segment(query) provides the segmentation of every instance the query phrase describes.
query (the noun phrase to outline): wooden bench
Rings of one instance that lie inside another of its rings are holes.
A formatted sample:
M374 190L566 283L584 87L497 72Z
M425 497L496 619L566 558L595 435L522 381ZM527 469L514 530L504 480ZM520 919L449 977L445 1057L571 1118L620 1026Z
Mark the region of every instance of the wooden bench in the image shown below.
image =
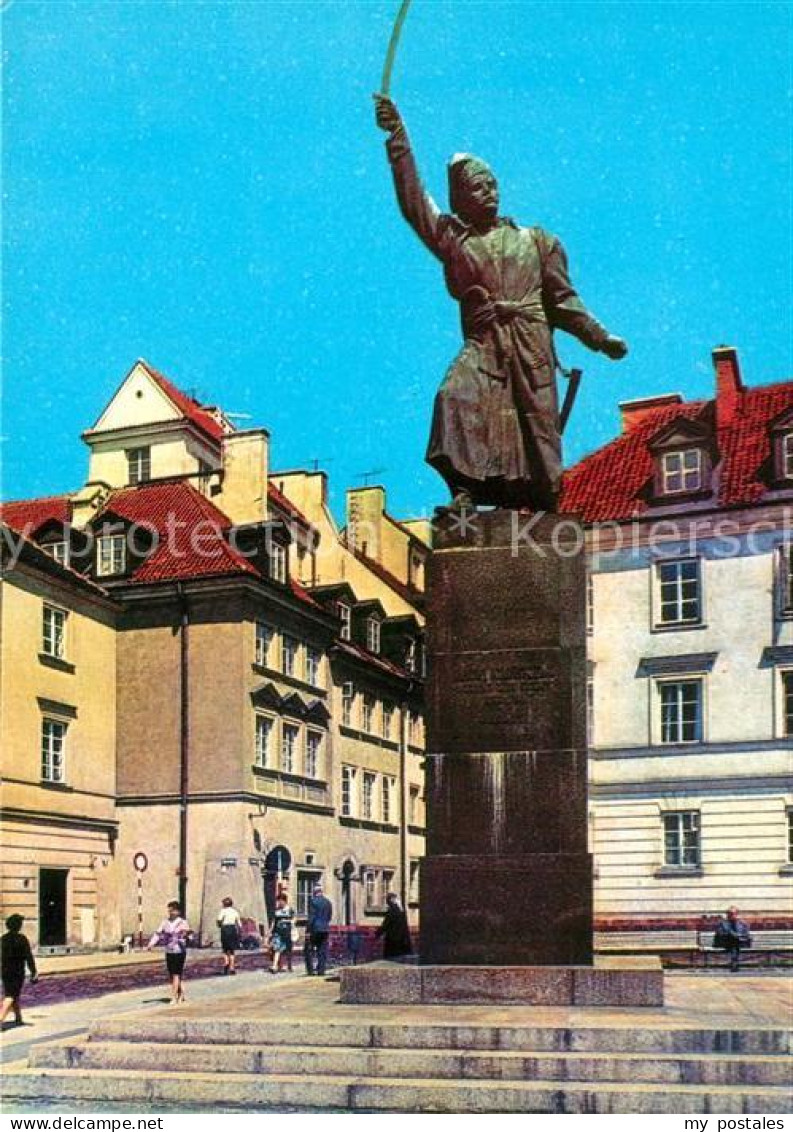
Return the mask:
M594 948L597 953L620 954L658 954L672 964L676 959L691 966L709 967L714 956L722 957L726 966L729 962L729 956L723 949L713 947L713 939L716 921L706 929L637 929L625 931L594 931ZM763 929L751 930L752 947L741 952L741 961L748 960L753 965L770 965L774 963L793 963L793 929Z
M750 948L740 950L740 961L755 960L758 965L770 965L772 961L788 963L793 962L793 929L763 929L753 930L750 925L752 944ZM715 956L722 957L726 966L729 962L729 955L724 949L712 946L715 927L699 931L699 947L704 967L710 966L710 960Z
M673 951L696 952L699 946L698 932L694 929L647 929L623 931L594 931L594 947L596 952L621 953L651 952L660 953Z

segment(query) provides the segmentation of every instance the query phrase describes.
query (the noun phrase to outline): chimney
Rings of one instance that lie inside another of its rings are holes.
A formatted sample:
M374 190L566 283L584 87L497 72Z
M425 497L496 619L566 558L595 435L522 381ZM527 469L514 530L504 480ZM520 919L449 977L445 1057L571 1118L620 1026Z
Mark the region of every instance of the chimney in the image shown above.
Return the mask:
M221 491L214 501L236 526L266 521L268 517L268 491L269 433L264 429L253 429L234 432L222 438L222 466L223 474Z
M741 408L744 387L742 382L737 350L729 346L718 346L711 352L716 373L716 417L718 430L727 427L733 423Z
M383 514L385 510L385 490L382 486L374 485L355 489L348 489L346 497L346 513L347 537L349 545L375 561L381 561L381 543Z
M620 402L619 406L623 434L629 433L659 409L683 403L682 395L678 393L671 393L650 397Z
M85 528L103 508L109 497L111 489L104 481L89 481L76 494L71 497L71 506L70 521L73 528L80 530Z

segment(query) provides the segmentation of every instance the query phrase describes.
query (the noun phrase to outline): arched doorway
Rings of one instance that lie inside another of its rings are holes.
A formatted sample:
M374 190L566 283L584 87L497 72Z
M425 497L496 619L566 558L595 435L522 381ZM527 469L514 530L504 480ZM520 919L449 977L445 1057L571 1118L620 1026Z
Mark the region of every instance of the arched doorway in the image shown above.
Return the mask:
M356 876L357 867L354 861L348 857L343 862L336 874L340 882L341 900L341 918L343 926L350 926L356 923L356 906L355 894L353 886L358 880Z
M270 849L265 858L263 874L265 904L268 923L272 923L278 892L288 884L292 859L289 849L282 845L277 845Z

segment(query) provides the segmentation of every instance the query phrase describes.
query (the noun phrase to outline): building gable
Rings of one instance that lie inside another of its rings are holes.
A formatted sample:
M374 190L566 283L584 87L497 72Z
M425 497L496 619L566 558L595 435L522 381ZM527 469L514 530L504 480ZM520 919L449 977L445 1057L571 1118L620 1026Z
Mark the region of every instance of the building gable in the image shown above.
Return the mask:
M149 424L181 420L184 415L166 394L144 363L139 360L132 368L90 431L91 433L108 432L123 429L144 427Z

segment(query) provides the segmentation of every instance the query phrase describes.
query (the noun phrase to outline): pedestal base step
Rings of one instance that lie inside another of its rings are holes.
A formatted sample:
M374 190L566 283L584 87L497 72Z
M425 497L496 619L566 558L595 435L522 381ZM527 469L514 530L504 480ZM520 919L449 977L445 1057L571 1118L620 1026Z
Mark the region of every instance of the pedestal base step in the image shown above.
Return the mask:
M427 966L391 963L346 968L341 971L340 1002L351 1004L511 1004L545 1006L662 1006L664 1002L664 983L660 960L643 958L640 962L608 967L500 966Z

